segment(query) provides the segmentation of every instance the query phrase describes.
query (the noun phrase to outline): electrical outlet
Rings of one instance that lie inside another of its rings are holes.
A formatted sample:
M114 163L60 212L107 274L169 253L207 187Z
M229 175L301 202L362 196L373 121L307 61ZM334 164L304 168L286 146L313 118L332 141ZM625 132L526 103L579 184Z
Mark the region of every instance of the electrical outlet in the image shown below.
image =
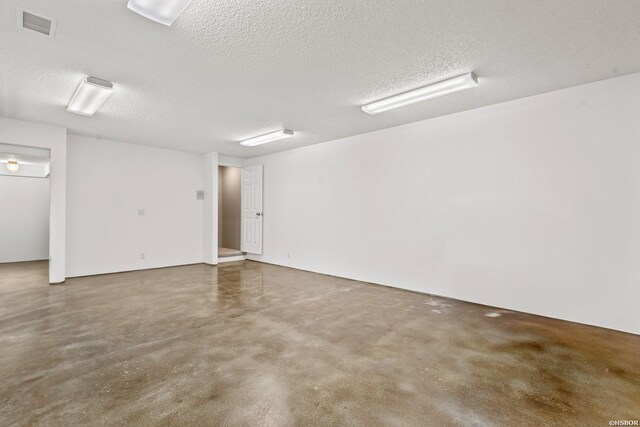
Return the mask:
M139 209L138 211L138 215L140 216L144 216L145 214L145 210L143 209Z
M291 258L291 253L289 252L287 252L287 257L290 258Z
M143 260L145 259L145 253L140 253L140 259Z

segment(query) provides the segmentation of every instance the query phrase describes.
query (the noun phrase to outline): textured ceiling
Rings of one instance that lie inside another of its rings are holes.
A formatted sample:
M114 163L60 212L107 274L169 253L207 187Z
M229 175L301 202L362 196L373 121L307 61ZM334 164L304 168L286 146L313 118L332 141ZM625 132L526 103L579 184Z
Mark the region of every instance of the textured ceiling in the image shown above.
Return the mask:
M154 23L126 9L126 0L2 0L0 7L0 110L2 116L64 126L74 133L196 152L218 151L229 156L249 157L339 138L629 73L640 71L640 1L600 0L479 1L457 0L388 0L362 1L334 0L315 1L195 0L170 28ZM479 88L376 116L363 113L358 105L471 70L479 76ZM66 113L67 104L84 74L114 81L115 92L93 118ZM58 19L54 38L16 28L16 7ZM296 137L253 148L239 146L238 141L283 127L297 131Z

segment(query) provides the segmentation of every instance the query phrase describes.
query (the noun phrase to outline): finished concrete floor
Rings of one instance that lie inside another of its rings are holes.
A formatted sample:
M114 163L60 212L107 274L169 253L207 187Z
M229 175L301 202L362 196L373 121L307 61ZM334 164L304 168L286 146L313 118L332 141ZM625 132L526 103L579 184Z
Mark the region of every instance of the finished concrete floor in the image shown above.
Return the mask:
M612 419L640 420L640 336L545 318L280 267L246 261L215 267L199 265L71 279L63 285L47 286L45 262L0 265L0 425L95 426L153 425L290 426L294 425L413 426L459 425L470 426L607 426Z

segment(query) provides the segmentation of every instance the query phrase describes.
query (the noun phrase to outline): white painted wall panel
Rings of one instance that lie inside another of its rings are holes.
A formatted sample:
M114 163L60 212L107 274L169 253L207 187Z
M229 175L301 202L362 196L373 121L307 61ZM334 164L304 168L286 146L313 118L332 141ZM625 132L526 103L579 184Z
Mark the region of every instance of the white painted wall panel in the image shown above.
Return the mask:
M203 159L201 155L73 135L68 137L67 262L67 277L196 263L203 262L203 200L196 200L196 192L203 187ZM138 210L144 210L144 215L139 215ZM145 259L140 258L141 253L145 253Z
M0 263L39 260L48 260L49 256L49 178L20 177L16 176L0 176Z
M264 253L252 259L595 325L640 333L640 165L640 74L634 74L421 122L249 160L245 164L264 164Z

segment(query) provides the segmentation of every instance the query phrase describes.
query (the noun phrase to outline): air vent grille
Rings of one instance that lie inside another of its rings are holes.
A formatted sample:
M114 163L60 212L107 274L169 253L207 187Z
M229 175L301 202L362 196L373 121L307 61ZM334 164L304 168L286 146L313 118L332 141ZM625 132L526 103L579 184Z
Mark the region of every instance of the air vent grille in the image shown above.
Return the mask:
M19 8L18 13L19 20L18 25L25 29L31 30L48 36L53 36L55 28L55 22L50 19L40 16L34 14Z

